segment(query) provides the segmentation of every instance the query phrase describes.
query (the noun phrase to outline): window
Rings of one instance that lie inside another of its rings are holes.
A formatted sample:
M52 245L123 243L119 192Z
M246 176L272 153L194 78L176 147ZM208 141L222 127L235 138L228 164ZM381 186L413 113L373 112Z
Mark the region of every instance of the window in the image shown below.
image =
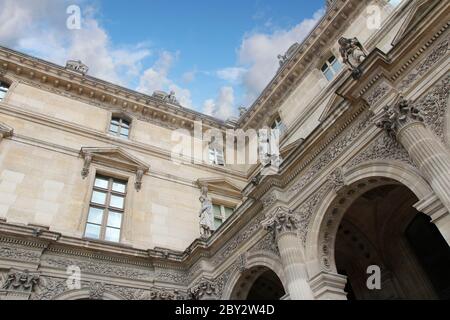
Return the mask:
M337 60L335 56L332 56L325 62L321 69L322 73L324 74L328 81L331 81L338 73L341 69L342 67L341 63Z
M7 92L9 88L9 85L4 82L1 82L0 80L0 101L2 101L6 95Z
M113 117L111 121L110 126L109 132L114 135L125 138L129 138L130 126L130 121L124 119L119 117Z
M216 230L233 214L234 210L233 208L227 207L223 205L213 204L214 224L215 230Z
M278 116L273 122L271 126L272 132L274 132L274 130L278 130L279 136L283 135L283 134L286 130L286 128L280 117Z
M100 176L96 176L91 199L87 223L85 233L85 237L113 242L120 242L121 229L125 205L125 200L127 188L127 182L111 178Z
M215 147L210 146L209 151L209 160L211 164L213 164L223 166L225 165L224 154L223 150L220 149Z

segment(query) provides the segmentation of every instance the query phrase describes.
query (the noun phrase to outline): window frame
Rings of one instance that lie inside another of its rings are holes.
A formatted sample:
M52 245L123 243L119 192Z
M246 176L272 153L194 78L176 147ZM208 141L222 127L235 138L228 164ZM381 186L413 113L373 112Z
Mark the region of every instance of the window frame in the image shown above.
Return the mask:
M213 202L213 216L214 230L218 230L233 214L236 208L231 206L230 205L216 202ZM217 217L215 211L215 207L219 207L220 209L221 216L219 217ZM232 211L231 213L227 218L226 213L226 209L231 209ZM220 225L218 226L216 226L216 219L220 219L221 221Z
M108 173L95 172L93 182L90 191L88 201L88 206L83 235L85 239L96 241L108 242L109 243L119 244L122 242L124 227L126 209L127 205L127 196L130 191L129 186L129 179L107 174ZM121 219L120 228L108 225L108 222L111 212L121 214ZM100 224L89 221L92 208L102 210L102 220ZM99 238L95 238L87 236L87 231L88 225L100 226ZM119 237L117 241L106 239L106 232L108 228L119 230ZM104 204L100 204L93 202L93 197L95 191L103 193L106 193ZM118 208L111 205L110 201L112 196L123 197L123 208ZM113 184L115 181L124 185L125 189L123 193L122 192L113 190ZM106 189L95 185L98 179L100 179L108 181L108 185Z
M3 96L2 98L0 93L0 102L4 102L7 96L7 95L11 88L11 84L5 81L1 80L0 81L0 92L3 92Z
M224 151L210 145L208 151L208 159L209 163L215 165L224 167L225 165L225 156ZM219 155L222 159L223 160L219 160Z
M112 136L128 140L130 140L131 136L131 132L132 124L133 120L128 117L121 115L117 115L113 114L110 119L107 130L108 130L108 134L112 135ZM122 134L122 129L126 129L128 130L128 134L126 136ZM113 125L117 126L117 132L112 131L112 127ZM118 123L117 124L112 122L116 121Z
M328 82L331 82L340 72L343 68L342 64L335 55L331 55L322 65L320 69L321 73L324 75ZM327 75L330 71L332 76L330 79ZM335 59L332 61L330 60Z

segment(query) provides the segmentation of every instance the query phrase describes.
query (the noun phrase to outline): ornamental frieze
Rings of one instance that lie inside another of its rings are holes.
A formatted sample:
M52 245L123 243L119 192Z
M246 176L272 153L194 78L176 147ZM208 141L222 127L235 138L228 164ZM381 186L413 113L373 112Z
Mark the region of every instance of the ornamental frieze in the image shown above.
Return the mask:
M108 263L93 261L87 261L63 258L59 257L46 257L42 260L45 264L59 268L66 269L70 266L76 266L80 268L82 272L107 275L130 279L139 280L152 280L152 273L123 266L115 265Z
M9 245L7 246L4 245L0 246L0 257L3 258L20 261L39 263L40 258L41 254L40 252L29 250L23 249L15 246Z

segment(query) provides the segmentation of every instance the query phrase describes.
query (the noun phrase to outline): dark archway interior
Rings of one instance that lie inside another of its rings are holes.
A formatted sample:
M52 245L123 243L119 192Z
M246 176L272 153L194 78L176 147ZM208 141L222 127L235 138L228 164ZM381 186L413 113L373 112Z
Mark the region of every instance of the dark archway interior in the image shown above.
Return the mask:
M417 211L413 206L418 200L410 190L402 185L393 184L375 188L356 199L345 214L339 228L336 240L335 257L338 272L349 277L346 289L348 299L450 299L450 249L447 243L429 217ZM381 290L370 290L367 286L367 267L371 265L378 265L381 270Z
M253 284L250 290L248 295L247 300L279 300L285 295L285 291L281 282L277 275L271 270L267 270L259 276Z

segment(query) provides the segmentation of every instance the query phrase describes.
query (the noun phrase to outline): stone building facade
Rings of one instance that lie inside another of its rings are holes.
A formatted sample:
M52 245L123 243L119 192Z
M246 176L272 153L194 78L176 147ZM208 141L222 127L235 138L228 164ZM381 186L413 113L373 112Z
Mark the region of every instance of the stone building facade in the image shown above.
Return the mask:
M197 299L448 299L450 295L450 212L449 46L450 2L435 0L405 0L395 8L385 0L328 0L326 14L302 43L294 44L285 55L280 55L280 69L250 109L242 110L240 118L220 121L180 106L174 95L157 92L150 97L89 76L88 67L77 61L70 61L65 68L1 47L0 54L0 299L44 300L73 299L117 299L148 300ZM225 135L229 129L254 129L283 126L280 149L282 161L276 174L264 174L265 165L225 165L221 152L209 146L207 161L173 161L173 131L180 128L189 136L201 120L204 130L213 129ZM371 266L379 267L381 286L374 289L367 285ZM202 210L213 214L209 230L201 233L199 214Z

